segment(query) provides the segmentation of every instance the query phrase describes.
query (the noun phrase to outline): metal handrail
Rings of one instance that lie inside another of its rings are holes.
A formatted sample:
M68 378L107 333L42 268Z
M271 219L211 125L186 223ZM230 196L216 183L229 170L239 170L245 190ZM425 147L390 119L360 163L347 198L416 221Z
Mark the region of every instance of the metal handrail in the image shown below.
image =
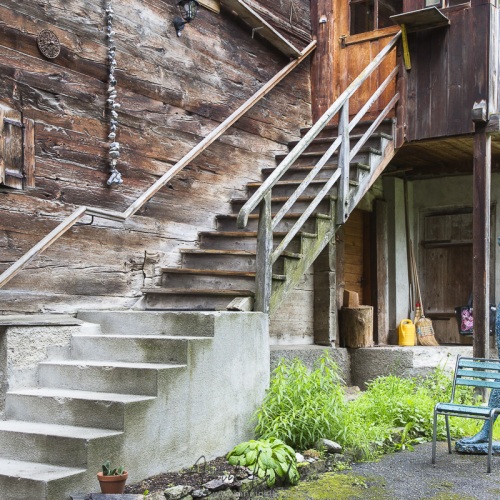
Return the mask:
M348 216L349 200L349 163L394 106L399 99L399 92L395 95L369 128L351 149L349 134L397 75L399 68L394 69L363 106L353 119L349 121L349 100L395 47L401 35L401 30L391 40L339 97L296 145L240 210L237 220L238 227L242 229L247 225L250 214L260 205L257 254L256 301L256 310L269 312L272 274L272 266L283 252L287 246L301 229L303 225L337 181L339 181L339 197L341 201L337 206L337 220L343 223ZM339 135L274 217L271 216L271 190L318 135L331 121L334 116L340 112ZM339 147L339 168L335 171L273 252L273 231L300 196Z
M169 181L224 133L240 118L292 71L315 49L317 42L313 41L303 49L299 56L288 64L218 126L207 136L147 189L142 195L123 212L121 212L94 207L81 206L61 222L58 226L0 275L0 289L30 262L64 234L85 215L123 222L133 215Z

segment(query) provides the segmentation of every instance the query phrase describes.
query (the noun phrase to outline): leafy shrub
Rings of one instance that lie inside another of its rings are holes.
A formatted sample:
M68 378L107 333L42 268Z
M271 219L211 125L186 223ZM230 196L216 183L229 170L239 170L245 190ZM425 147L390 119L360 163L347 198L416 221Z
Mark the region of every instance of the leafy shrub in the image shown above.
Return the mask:
M111 466L111 464L109 460L107 460L102 466L103 475L105 476L109 476L120 475L124 474L124 468L123 466L115 467Z
M275 484L277 478L294 485L298 483L299 477L295 453L293 449L280 440L275 438L258 440L251 440L237 445L227 456L228 462L232 465L236 465L245 466L251 468L258 477L266 480L267 485L271 487Z
M296 359L290 362L282 360L273 372L270 385L262 405L256 413L257 424L256 429L257 436L264 438L276 437L295 449L303 450L314 446L318 439L325 438L335 439L343 425L346 407L344 386L338 372L338 367L326 352L318 361L314 370L310 371L300 360Z

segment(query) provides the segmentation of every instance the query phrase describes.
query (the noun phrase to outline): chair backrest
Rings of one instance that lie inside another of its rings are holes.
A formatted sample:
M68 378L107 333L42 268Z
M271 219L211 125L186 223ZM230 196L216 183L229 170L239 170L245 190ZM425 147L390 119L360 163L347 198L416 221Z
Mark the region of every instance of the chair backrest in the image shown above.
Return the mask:
M500 359L476 358L463 357L458 356L454 380L454 386L459 385L495 389L500 389Z

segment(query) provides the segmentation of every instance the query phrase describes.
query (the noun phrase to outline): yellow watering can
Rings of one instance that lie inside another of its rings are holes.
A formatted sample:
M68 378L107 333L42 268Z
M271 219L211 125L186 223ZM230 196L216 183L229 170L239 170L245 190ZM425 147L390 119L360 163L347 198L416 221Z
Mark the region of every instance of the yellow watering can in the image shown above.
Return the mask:
M403 319L400 323L398 330L398 344L401 346L415 346L415 337L416 335L415 326L410 319Z

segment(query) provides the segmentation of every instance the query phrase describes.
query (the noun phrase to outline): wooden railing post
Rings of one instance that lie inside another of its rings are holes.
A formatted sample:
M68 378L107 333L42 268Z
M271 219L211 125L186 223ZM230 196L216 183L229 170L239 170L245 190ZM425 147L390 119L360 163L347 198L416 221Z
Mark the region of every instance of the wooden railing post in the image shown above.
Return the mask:
M349 198L349 176L350 154L349 121L349 99L347 99L340 110L339 123L339 135L342 139L339 152L339 156L338 167L341 173L341 174L338 186L337 199L337 224L344 224L348 216Z
M260 312L269 313L272 287L272 262L271 258L273 246L273 239L271 209L271 191L268 191L262 201L260 207L257 240L256 271L255 310Z

